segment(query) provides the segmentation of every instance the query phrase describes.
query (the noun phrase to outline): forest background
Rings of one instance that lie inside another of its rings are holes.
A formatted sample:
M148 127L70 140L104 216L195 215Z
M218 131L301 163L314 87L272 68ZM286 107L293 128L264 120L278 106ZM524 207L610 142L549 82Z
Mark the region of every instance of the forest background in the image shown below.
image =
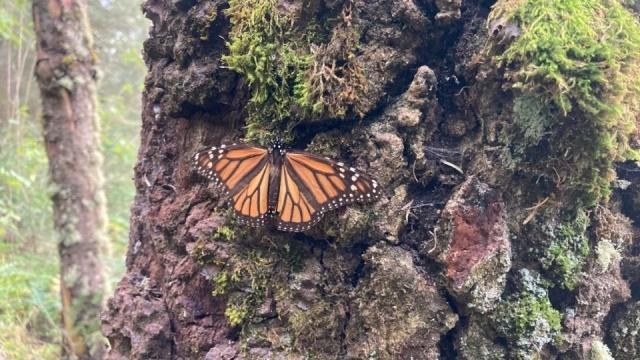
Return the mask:
M35 44L30 0L0 0L0 354L0 358L15 359L51 359L59 357L62 337L60 326L59 268L55 236L52 225L52 212L47 179L47 158L43 144L39 95L33 71L35 60ZM134 193L132 177L139 139L141 90L146 70L142 58L141 49L150 23L144 17L137 1L121 0L88 0L88 10L100 72L98 84L98 109L101 126L101 142L104 159L105 189L108 203L108 222L109 254L104 263L108 269L109 293L124 272L124 258L128 236L130 206Z

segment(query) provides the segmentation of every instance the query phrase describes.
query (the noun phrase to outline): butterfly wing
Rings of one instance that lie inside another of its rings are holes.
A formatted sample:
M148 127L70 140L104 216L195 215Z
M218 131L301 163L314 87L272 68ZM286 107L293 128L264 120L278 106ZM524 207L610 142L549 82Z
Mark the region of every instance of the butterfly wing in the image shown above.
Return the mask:
M268 158L268 150L252 146L235 144L229 146L223 145L206 149L195 154L193 159L195 167L198 173L212 181L224 194L229 200L232 205L239 223L257 227L265 224L266 215L268 211L269 181L272 165Z
M289 231L302 231L306 230L319 221L325 212L356 202L364 202L377 200L381 194L377 182L365 174L359 172L353 168L346 167L343 163L334 161L314 154L303 152L291 151L285 154L280 176L280 182L277 208L279 215L277 226L280 230Z
M276 208L278 216L276 223L278 229L284 231L292 231L296 232L303 231L309 228L320 220L322 214L318 210L319 208L316 204L312 205L310 200L300 187L298 183L292 175L292 169L283 164L280 171L280 180L277 205Z
M249 225L255 227L260 227L265 225L267 215L269 206L268 198L269 194L269 179L272 166L268 161L256 176L253 177L246 187L245 187L232 197L232 203L237 219L240 224Z

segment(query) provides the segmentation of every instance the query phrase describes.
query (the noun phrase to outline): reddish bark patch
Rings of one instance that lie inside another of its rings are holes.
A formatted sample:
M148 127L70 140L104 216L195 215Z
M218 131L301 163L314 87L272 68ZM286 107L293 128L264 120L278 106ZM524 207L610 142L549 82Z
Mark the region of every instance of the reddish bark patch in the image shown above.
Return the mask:
M497 193L475 179L464 184L445 209L445 215L451 220L451 232L449 236L450 242L445 260L447 277L452 280L454 287L462 286L473 271L475 267L492 257L497 251L503 251L509 247L507 236L504 206Z

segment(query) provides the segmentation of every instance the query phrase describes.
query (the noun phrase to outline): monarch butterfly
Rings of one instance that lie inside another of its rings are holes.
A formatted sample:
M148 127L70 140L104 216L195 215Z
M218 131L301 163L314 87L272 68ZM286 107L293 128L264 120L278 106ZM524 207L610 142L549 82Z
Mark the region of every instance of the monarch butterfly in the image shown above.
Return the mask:
M381 194L379 184L368 176L338 162L311 153L299 151L290 151L284 148L278 140L269 149L243 144L222 145L197 152L193 157L193 164L198 173L213 182L231 204L239 223L257 228L275 223L277 230L296 232L305 231L318 222L325 212L356 202L365 202L377 200Z

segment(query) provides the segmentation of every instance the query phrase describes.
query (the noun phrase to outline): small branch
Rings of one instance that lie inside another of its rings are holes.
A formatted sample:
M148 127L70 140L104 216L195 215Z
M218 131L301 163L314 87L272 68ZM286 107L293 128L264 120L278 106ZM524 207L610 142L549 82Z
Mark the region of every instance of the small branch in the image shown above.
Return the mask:
M440 159L440 162L452 168L461 174L465 175L464 174L463 170L458 166L446 160L442 159Z
M546 198L539 202L535 205L525 209L530 211L529 215L525 218L525 219L522 224L525 225L529 223L535 216L540 208L550 200L550 197L547 196Z

